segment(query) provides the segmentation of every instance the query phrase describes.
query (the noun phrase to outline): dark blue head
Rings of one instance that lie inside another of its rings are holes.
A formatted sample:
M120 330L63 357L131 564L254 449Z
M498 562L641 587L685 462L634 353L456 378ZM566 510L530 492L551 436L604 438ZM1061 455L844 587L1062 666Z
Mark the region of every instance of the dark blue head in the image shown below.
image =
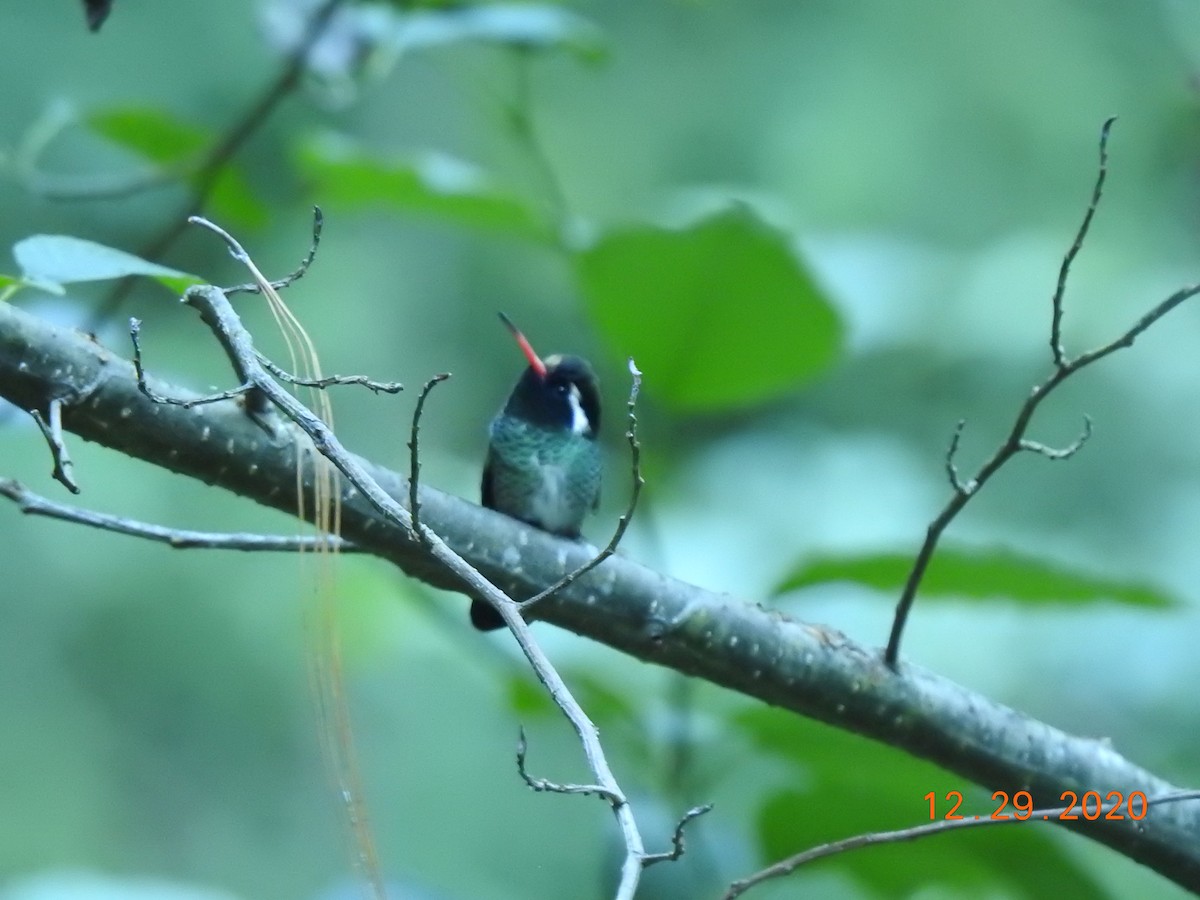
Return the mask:
M512 391L504 410L504 414L553 430L562 430L594 440L599 432L601 411L597 378L588 362L575 355L554 355L542 360L507 317L501 314L502 319L512 332L529 363Z

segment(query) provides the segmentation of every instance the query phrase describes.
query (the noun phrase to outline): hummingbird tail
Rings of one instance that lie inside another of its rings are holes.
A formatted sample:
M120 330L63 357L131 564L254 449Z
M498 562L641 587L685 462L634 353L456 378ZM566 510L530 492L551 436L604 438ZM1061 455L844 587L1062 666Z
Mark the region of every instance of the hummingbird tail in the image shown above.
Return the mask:
M493 631L505 627L504 620L492 606L481 600L475 599L471 601L470 612L470 619L473 626L480 631Z

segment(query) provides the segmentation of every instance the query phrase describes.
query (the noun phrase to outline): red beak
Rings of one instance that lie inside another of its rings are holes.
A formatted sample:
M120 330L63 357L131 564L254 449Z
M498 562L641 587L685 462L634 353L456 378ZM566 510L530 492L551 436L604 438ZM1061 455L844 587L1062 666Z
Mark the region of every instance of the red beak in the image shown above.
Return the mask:
M527 359L531 368L537 373L540 378L545 379L546 375L546 366L540 358L522 333L502 311L498 316L510 331Z

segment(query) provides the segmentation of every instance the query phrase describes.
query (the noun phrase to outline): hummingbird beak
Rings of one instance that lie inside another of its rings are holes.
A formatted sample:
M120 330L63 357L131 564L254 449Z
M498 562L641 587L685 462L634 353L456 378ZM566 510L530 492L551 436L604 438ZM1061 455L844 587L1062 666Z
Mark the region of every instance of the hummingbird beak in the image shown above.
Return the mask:
M535 352L529 342L504 313L500 311L499 316L501 320L510 331L528 361L530 366L541 379L545 379L547 372L545 364Z

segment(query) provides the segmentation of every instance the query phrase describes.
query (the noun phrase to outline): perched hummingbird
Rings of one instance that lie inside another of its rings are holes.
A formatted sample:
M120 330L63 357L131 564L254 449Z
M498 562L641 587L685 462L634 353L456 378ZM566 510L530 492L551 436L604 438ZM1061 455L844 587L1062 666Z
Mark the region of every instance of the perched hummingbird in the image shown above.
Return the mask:
M597 438L600 422L600 403L597 379L588 361L574 355L554 355L541 360L522 333L501 312L500 316L530 364L516 383L502 411L490 422L488 451L482 477L482 505L557 535L578 539L584 516L598 505L602 463ZM493 630L504 626L500 615L486 603L474 599L470 611L471 623L480 630Z

